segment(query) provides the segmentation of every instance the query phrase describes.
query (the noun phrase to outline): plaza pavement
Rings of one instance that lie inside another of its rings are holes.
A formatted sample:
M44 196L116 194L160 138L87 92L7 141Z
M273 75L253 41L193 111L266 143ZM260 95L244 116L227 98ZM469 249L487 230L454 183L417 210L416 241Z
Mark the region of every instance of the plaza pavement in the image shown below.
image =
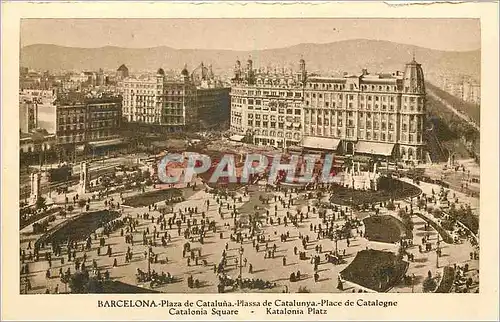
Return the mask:
M309 230L310 224L316 225L322 221L311 211L302 224L297 228L289 223L287 228L282 222L278 226L275 219L274 225L264 224L263 230L270 247L275 243L277 247L275 258L264 259L264 243L258 253L252 246L250 240L243 243L244 252L242 258L247 258L247 267L242 267L243 278L258 278L277 283L278 287L267 291L274 292L281 292L287 287L290 292L297 292L300 286L305 286L312 292L320 292L325 293L340 292L337 288L337 276L354 258L357 252L367 248L397 252L397 245L369 241L358 236L351 239L350 247L347 247L346 240L338 240L339 253L346 249L346 262L338 265L325 262L325 254L335 249L335 242L328 239L316 240L316 233ZM157 243L161 245L153 248L153 252L158 255L159 263L150 265L157 273L168 272L182 281L154 288L158 291L172 293L217 293L218 276L213 273L213 265L218 263L226 243L229 243L227 274L235 279L239 274L239 267L233 261L239 257L238 250L240 245L229 240L230 230L224 227L224 222L232 226L233 221L225 203L222 208L223 220L219 216L215 197L200 190L185 201L175 205L174 212L191 207L198 207L198 214L192 217L201 220L201 212L206 211L206 218L217 221L217 233L208 232L203 245L198 242L191 242L191 249L201 248L201 258L209 262L205 268L201 262L196 266L187 266L186 258L182 258L182 246L186 241L183 236L178 236L176 227L169 231L172 241L164 248L157 237ZM162 237L164 231L160 231L159 226L149 220L139 219L138 232L134 234L134 246L125 243L124 238L120 236L120 230L114 231L106 241L106 245L111 245L113 252L112 258L105 255L105 246L101 250L101 256L97 256L98 240L92 240L92 249L87 252L87 266L95 258L101 271L108 269L112 279L117 279L126 283L137 285L135 275L137 268L147 272L147 261L144 254L148 247L142 244L142 231L149 227L151 234L155 224ZM431 227L428 232L423 229L424 221L413 215L414 229L414 246L407 250L415 254L415 261L410 263L407 275L415 274L414 292L422 292L422 281L430 270L433 275L441 271L443 266L448 265L469 263L471 274L475 274L478 267L478 260L469 261L469 253L472 249L468 242L451 246L441 242L442 255L439 259L440 268L436 268L436 260L435 245L437 234ZM47 287L52 293L57 284L60 292L64 292L65 288L57 276L60 266L65 271L69 266L74 273L74 262L68 262L63 248L65 262L62 266L59 260L53 259L51 271L53 278L46 280L45 274L49 264L43 260L44 249L40 251L40 261L29 263L32 293L44 293ZM302 251L301 241L298 237L299 232L311 239L307 251L308 257L316 253L314 249L317 244L322 246L321 262L318 272L320 277L318 282L314 282L314 269L309 260L301 260L293 252L294 245ZM429 234L434 249L430 252L418 253L418 245L425 234ZM21 231L21 248L26 249L28 240L36 240L39 236L30 235L31 225ZM122 207L124 216L136 217L147 212L148 207L136 208ZM90 202L90 211L102 210L104 206L104 199ZM202 283L200 288L188 288L187 278L191 275ZM294 215L296 206L284 209L278 200L278 216L283 218L288 210ZM420 188L429 195L431 190L440 191L436 185L421 183ZM412 292L411 286L396 285L390 292ZM302 277L299 282L289 282L290 273L300 270ZM124 255L130 245L134 256L130 264L125 263ZM286 242L280 242L280 234L289 232L291 238ZM347 283L343 292L358 291L357 287ZM474 203L476 199L459 195L460 201ZM56 203L64 203L64 195L55 195L54 199ZM270 216L274 217L274 198L270 199ZM75 210L67 218L79 214L81 210L75 204ZM395 212L382 209L380 214L390 214L396 216ZM237 209L250 199L246 196L241 203L236 203ZM115 201L119 200L119 194L108 195L108 200L113 197ZM253 266L253 274L248 273L248 266L251 262ZM150 216L158 217L160 212L150 211ZM114 258L118 259L118 267L112 268ZM403 209L410 201L399 201ZM307 213L307 204L301 206L303 212ZM67 195L70 200L76 192L72 191ZM65 220L58 218L51 226ZM282 257L286 257L287 265L283 266ZM206 209L206 200L210 200L210 208ZM83 252L77 252L77 257L82 258ZM281 191L272 193L284 197ZM223 232L223 239L219 239L219 232ZM126 195L139 194L137 190ZM312 208L312 199L307 201ZM338 225L342 224L344 220L338 220ZM182 224L183 231L187 224ZM327 215L333 211L329 209Z

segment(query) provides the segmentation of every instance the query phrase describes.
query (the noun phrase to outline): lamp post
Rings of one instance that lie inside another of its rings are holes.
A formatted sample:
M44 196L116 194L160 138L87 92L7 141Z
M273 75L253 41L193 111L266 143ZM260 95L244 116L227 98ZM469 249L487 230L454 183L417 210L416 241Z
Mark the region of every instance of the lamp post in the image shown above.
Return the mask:
M412 274L411 280L412 292L413 294L414 292L414 288L415 274Z
M151 247L148 247L148 254L147 258L148 264L148 279L152 278L151 277L151 251L152 251Z
M337 257L338 253L338 233L336 230L334 235L335 245L335 254Z
M439 231L437 235L437 239L436 256L436 268L439 268L439 261L440 245L439 236L440 238Z
M239 251L239 283L241 288L242 280L242 267L243 269L242 260L242 256L244 252L244 250L243 246L240 246Z

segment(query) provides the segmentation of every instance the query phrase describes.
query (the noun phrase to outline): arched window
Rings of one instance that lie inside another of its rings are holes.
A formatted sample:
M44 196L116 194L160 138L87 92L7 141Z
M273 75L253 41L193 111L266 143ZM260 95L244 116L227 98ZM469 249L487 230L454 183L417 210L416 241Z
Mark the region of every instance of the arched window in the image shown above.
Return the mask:
M405 157L406 155L406 149L403 147L401 147L401 157Z

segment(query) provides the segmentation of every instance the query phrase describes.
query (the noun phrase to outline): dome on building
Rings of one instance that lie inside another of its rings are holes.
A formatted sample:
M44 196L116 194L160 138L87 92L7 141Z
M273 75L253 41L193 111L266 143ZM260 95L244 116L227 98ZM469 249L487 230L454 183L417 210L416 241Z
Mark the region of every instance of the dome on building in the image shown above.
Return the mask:
M163 75L164 76L165 75L165 71L161 68L159 68L157 72L158 75Z
M125 64L122 64L117 70L117 71L128 72L128 69Z
M189 73L187 69L187 65L186 64L181 72L181 75L184 76L189 76Z
M404 91L407 93L421 94L426 92L425 91L424 74L421 65L415 59L413 56L413 60L406 64L403 79L403 83Z

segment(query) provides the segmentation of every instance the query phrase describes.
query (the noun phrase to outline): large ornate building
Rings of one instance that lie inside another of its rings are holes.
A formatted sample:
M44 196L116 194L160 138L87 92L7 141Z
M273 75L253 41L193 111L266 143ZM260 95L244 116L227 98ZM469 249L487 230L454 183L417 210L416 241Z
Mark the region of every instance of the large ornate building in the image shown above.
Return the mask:
M224 87L222 83L215 79L211 66L207 67L202 64L190 73L186 67L182 70L180 77L173 77L167 76L164 70L160 68L155 76L135 77L127 77L119 82L119 91L123 96L123 115L127 122L151 126L166 132L176 132L193 129L207 128L218 125L226 121L229 114L229 87Z
M110 148L121 145L123 141L120 136L120 131L122 120L122 98L119 96L103 96L95 97L78 93L68 93L64 95L59 95L56 101L56 132L57 144L61 159L65 159L85 152L95 154L100 154Z
M304 60L300 59L298 72L284 71L255 70L250 59L243 70L239 61L235 65L235 75L232 81L231 98L231 130L240 135L245 136L256 144L272 145L282 149L294 146L315 150L327 150L349 155L358 154L377 155L402 160L425 161L426 155L423 134L426 114L424 77L422 67L414 59L406 64L404 72L397 72L389 74L369 74L366 69L357 75L344 74L340 77L325 77L307 74Z

